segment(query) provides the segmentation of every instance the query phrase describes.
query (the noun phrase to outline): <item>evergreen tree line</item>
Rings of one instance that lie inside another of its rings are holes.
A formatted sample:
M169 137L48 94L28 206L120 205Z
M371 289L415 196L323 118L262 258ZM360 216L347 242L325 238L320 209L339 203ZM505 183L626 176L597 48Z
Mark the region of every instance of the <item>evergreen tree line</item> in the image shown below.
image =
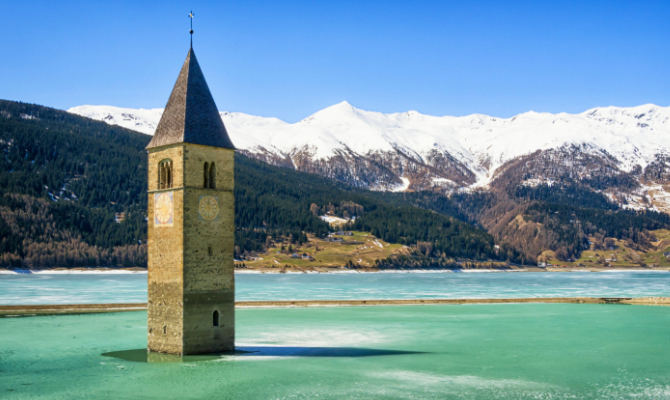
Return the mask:
M555 183L551 185L543 184L534 187L513 185L507 186L504 190L480 191L454 194L451 199L466 216L473 219L496 235L502 235L513 245L520 249L527 259L537 258L544 250L553 250L559 260L567 261L579 258L582 252L590 247L589 237L613 238L624 240L630 248L647 249L654 236L648 231L664 228L670 228L670 218L668 214L648 210L640 211L623 209L613 202L604 194L596 191L590 187L591 181L585 182L572 179ZM537 224L529 231L517 231L501 228L500 221L508 221L515 217L520 212L526 222Z
M546 184L542 184L534 187L525 185L513 187L510 192L515 198L529 201L538 200L550 203L567 205L585 208L594 208L612 210L616 210L620 208L605 195L589 188L584 185L573 182L563 182L550 185Z
M146 266L146 154L142 151L148 142L145 135L45 107L0 100L0 151L4 155L0 161L0 265L20 267L87 266ZM116 214L122 212L125 219L120 223L116 222Z
M628 241L629 247L648 248L652 238L648 231L670 227L670 215L648 210L639 211L621 208L602 193L596 191L589 187L595 178L591 178L588 182L567 181L549 186L545 184L534 187L518 187L515 192L517 198L534 201L523 216L526 220L542 224L556 233L556 242L552 249L560 260L578 259L582 251L590 247L589 237L600 238L601 242L606 238L611 238ZM611 176L602 179L618 179ZM618 181L609 184L622 183Z
M590 247L588 236L598 235L602 238L613 238L621 240L630 241L631 247L637 244L647 248L652 238L649 231L659 229L666 229L670 227L670 215L650 211L620 210L616 211L607 209L589 208L583 208L565 204L543 203L538 202L529 207L525 216L527 220L542 224L556 233L557 241L555 248L557 259L566 260L579 258L582 251Z
M0 100L0 147L4 161L0 160L0 190L4 193L26 194L35 197L66 201L73 201L82 206L108 208L117 212L136 204L146 209L146 154L143 150L148 142L148 137L142 134L45 107Z
M370 213L366 214L351 224L352 229L362 231L369 231L374 235L388 242L409 245L414 245L421 242L428 242L431 246L425 246L424 255L428 257L451 258L467 258L479 260L494 259L502 259L511 262L523 262L515 252L500 254L496 248L493 236L478 228L448 216L418 208L406 207L391 208L383 206Z
M431 257L466 257L476 259L501 259L513 262L522 262L518 252L513 251L501 253L496 249L493 237L483 230L445 214L450 212L462 218L467 219L448 198L431 193L399 194L372 192L355 188L315 175L272 166L237 154L236 159L236 222L238 229L236 244L242 251L260 251L262 244L269 232L282 232L291 234L296 238L298 230L324 237L331 229L328 224L317 217L328 211L341 216L358 217L345 229L368 231L388 242L413 245L420 241L434 243ZM418 206L420 205L444 211L440 213Z
M146 265L146 243L135 240L143 215L139 212L132 213L123 223L109 222L99 210L71 204L64 204L25 195L5 194L0 199L0 265L17 268L74 267L87 266L132 267ZM109 243L103 247L102 243ZM96 232L95 227L101 232Z

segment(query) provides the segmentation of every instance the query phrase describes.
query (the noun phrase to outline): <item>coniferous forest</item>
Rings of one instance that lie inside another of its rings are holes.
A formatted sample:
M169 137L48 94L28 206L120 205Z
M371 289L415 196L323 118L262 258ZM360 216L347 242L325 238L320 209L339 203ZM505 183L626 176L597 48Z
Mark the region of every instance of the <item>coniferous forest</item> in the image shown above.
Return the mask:
M353 188L319 176L267 165L238 153L236 157L236 252L263 251L269 238L290 237L298 244L307 241L307 235L326 236L331 227L318 217L326 213L352 219L350 229L367 231L387 242L405 244L415 249L415 260L444 266L457 259L534 264L541 249L523 247L523 241L497 228L496 223L512 210L519 210L528 221L543 225L553 232L542 246L561 253L565 258L574 257L585 248L585 236L596 233L633 240L649 240L648 230L670 227L670 220L666 214L620 210L605 197L569 182L561 187L521 188L493 193L461 193L449 197L433 192L407 193L385 193ZM0 266L22 268L73 267L80 266L146 267L147 156L144 150L150 136L46 107L0 100Z

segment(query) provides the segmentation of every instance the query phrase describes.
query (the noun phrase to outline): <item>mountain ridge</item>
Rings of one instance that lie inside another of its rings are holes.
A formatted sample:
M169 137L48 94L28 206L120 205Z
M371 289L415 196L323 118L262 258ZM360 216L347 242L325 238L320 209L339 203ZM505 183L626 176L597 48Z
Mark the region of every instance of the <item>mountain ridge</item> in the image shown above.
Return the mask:
M610 106L590 109L578 114L526 112L507 119L478 114L459 117L425 115L415 111L388 114L358 109L345 101L319 111L293 124L277 119L227 112L220 113L235 145L248 155L272 164L324 175L357 186L375 190L422 190L429 189L443 191L488 189L507 172L514 162L523 159L546 165L549 159L564 173L560 177L543 171L532 171L533 178L516 177L515 185L531 185L565 178L587 179L600 174L629 174L638 185L626 193L628 203L643 208L642 198L649 183L635 174L650 167L656 171L670 152L670 108L649 104L628 108ZM104 106L80 106L71 108L68 112L152 134L162 109L138 110ZM587 165L575 164L574 159L584 159ZM661 201L666 195L664 190L657 198Z

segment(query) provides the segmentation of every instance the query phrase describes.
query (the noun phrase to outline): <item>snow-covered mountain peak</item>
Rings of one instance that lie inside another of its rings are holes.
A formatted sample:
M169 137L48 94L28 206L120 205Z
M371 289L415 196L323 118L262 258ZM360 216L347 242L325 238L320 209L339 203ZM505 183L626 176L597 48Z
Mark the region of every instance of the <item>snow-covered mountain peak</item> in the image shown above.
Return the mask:
M640 128L651 128L670 125L670 107L662 107L652 104L647 104L639 106L627 108L613 107L614 106L590 109L581 114L585 117L608 125L619 126L625 126L634 125Z
M364 159L379 164L388 165L400 177L417 169L411 163L424 164L422 176L430 182L430 174L453 181L458 185L487 185L496 175L496 171L508 161L537 152L576 146L583 152L609 155L616 159L622 171L629 171L638 165L644 168L659 154L670 154L670 107L661 107L651 104L628 108L612 107L595 108L579 114L559 113L555 114L531 111L508 118L501 118L480 114L474 114L460 117L426 115L415 111L387 114L359 109L345 101L319 111L301 121L291 124L276 118L268 118L233 112L220 113L235 146L252 154L263 154L264 159L271 157L279 163L292 162L294 166L323 165L338 157L354 164ZM137 110L105 106L79 106L67 111L146 133L153 134L162 113L161 109ZM349 173L361 177L365 168L380 168L368 163L366 167L351 165ZM459 178L447 178L445 174L457 174ZM388 178L398 183L400 178Z
M332 123L337 124L351 124L355 125L359 123L369 123L374 120L379 119L379 117L385 115L381 113L368 111L356 108L346 101L345 101L323 109L300 121L298 124L310 124L316 121L320 124L328 124Z

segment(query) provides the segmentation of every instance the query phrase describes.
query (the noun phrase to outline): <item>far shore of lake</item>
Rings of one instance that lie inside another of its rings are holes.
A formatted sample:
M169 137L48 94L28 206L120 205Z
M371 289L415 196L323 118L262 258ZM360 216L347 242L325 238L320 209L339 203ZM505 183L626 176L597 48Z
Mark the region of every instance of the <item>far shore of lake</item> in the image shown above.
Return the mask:
M548 267L520 266L492 269L483 268L479 269L383 269L367 268L353 269L338 267L323 267L307 269L293 268L262 268L254 269L248 268L235 270L235 274L357 274L378 273L391 274L414 273L478 273L533 272L612 272L635 271L658 272L670 272L670 267L642 268L638 266L624 267L566 267L552 266ZM145 274L149 271L145 268L50 268L52 269L27 270L15 269L17 270L0 269L0 275L7 274Z

